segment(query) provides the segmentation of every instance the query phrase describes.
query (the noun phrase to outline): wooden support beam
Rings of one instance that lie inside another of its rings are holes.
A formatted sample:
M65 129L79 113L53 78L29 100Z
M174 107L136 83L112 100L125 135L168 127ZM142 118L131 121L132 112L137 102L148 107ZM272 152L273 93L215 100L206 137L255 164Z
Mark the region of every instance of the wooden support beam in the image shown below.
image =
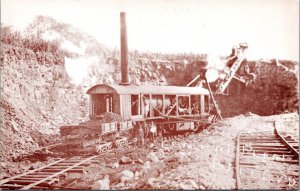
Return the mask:
M163 112L162 112L164 116L165 114L165 105L166 107L165 100L165 94L163 94L163 104L162 109L163 107Z
M205 81L208 86L209 93L213 103L217 116L222 120L223 118L221 115L220 109L219 108L217 104L211 89L209 83L205 77Z
M154 117L154 111L152 106L151 108L152 102L152 94L149 94L149 100L150 112L149 110L150 114L150 117Z
M191 86L194 82L200 78L200 74L198 74L192 81L187 84L187 87Z
M188 95L188 101L189 103L188 112L191 116L191 95Z
M178 95L177 94L175 98L176 100L176 104L175 102L176 108L176 116L178 116Z

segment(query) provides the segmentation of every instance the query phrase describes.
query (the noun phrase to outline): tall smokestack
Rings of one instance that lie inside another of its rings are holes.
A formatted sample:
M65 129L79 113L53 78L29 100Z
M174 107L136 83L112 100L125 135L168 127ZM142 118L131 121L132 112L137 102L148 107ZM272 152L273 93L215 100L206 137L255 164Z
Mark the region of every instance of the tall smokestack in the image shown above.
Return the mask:
M128 76L128 56L127 37L126 17L126 13L124 12L120 12L120 35L121 41L120 39L121 45L121 81L120 85L129 85Z

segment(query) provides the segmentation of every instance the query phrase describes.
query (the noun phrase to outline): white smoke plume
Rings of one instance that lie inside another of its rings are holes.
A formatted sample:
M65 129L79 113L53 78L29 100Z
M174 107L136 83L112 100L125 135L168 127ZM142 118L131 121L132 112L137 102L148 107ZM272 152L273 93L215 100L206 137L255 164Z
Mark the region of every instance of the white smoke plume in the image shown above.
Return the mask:
M206 73L206 77L208 82L213 82L217 80L218 78L222 78L224 72L223 72L226 68L226 63L218 55L210 53L207 57L207 61L208 63L206 67L207 71Z
M68 75L71 79L71 82L76 85L79 85L84 83L84 78L89 76L88 75L88 68L93 66L91 65L96 64L99 62L99 58L95 56L84 56L85 54L86 48L86 44L85 44L81 42L77 45L70 41L69 41L62 37L62 35L54 31L48 31L43 34L43 39L51 41L56 40L60 41L60 48L66 50L71 53L75 53L80 56L78 57L80 58L71 58L65 57L65 68Z
M84 56L77 58L73 59L65 57L65 68L69 77L70 77L72 81L75 85L79 85L82 84L85 77L88 77L88 68L95 64L96 64L100 61L99 60L96 56L85 57Z
M61 48L69 51L70 52L76 53L80 55L84 55L86 50L86 46L85 44L80 42L80 46L78 46L71 42L66 40L64 40L61 44Z

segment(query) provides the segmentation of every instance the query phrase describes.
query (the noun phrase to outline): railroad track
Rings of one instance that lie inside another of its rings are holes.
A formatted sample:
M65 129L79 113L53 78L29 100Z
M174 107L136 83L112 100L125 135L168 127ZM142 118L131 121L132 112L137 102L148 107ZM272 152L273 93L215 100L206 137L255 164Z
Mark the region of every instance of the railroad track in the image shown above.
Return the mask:
M64 175L64 173L69 172L83 173L84 167L89 165L98 161L100 155L93 155L95 156L81 157L76 157L69 159L59 159L51 163L36 169L8 178L4 179L0 181L0 186L1 190L11 190L16 189L20 190L37 189L55 189L53 183L57 180L59 176Z
M283 136L277 129L274 122L274 131L269 131L250 133L243 132L238 134L237 141L236 164L236 175L237 189L297 189L299 177L298 175L299 155L299 150L298 141L289 136Z
M68 159L58 159L53 162L39 168L32 170L26 172L15 176L4 179L0 181L0 190L14 190L43 189L80 189L82 190L91 188L85 187L80 188L64 187L60 187L55 185L56 181L67 172L82 173L84 172L84 167L89 165L93 163L98 163L99 159L104 154L113 150L113 142L104 142L106 143L101 143L96 146L96 149L99 154L100 155L96 155L84 157L75 157ZM163 140L177 140L177 138L183 138L188 136L194 133L188 132L190 133L178 134L168 134L163 137ZM118 147L122 147L134 144L126 139L128 138L121 137L114 141Z

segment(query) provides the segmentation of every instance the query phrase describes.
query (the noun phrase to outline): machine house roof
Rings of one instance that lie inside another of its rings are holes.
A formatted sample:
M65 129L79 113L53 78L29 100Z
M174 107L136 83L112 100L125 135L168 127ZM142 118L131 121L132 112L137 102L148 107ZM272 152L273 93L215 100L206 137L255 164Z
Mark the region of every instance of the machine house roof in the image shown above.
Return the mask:
M209 91L206 89L199 87L194 87L174 86L153 86L149 85L145 86L138 86L130 85L126 86L118 85L111 85L99 84L94 86L87 90L87 94L99 94L106 93L127 94L173 94L171 95L180 94L192 94L196 95L203 94L208 95Z

